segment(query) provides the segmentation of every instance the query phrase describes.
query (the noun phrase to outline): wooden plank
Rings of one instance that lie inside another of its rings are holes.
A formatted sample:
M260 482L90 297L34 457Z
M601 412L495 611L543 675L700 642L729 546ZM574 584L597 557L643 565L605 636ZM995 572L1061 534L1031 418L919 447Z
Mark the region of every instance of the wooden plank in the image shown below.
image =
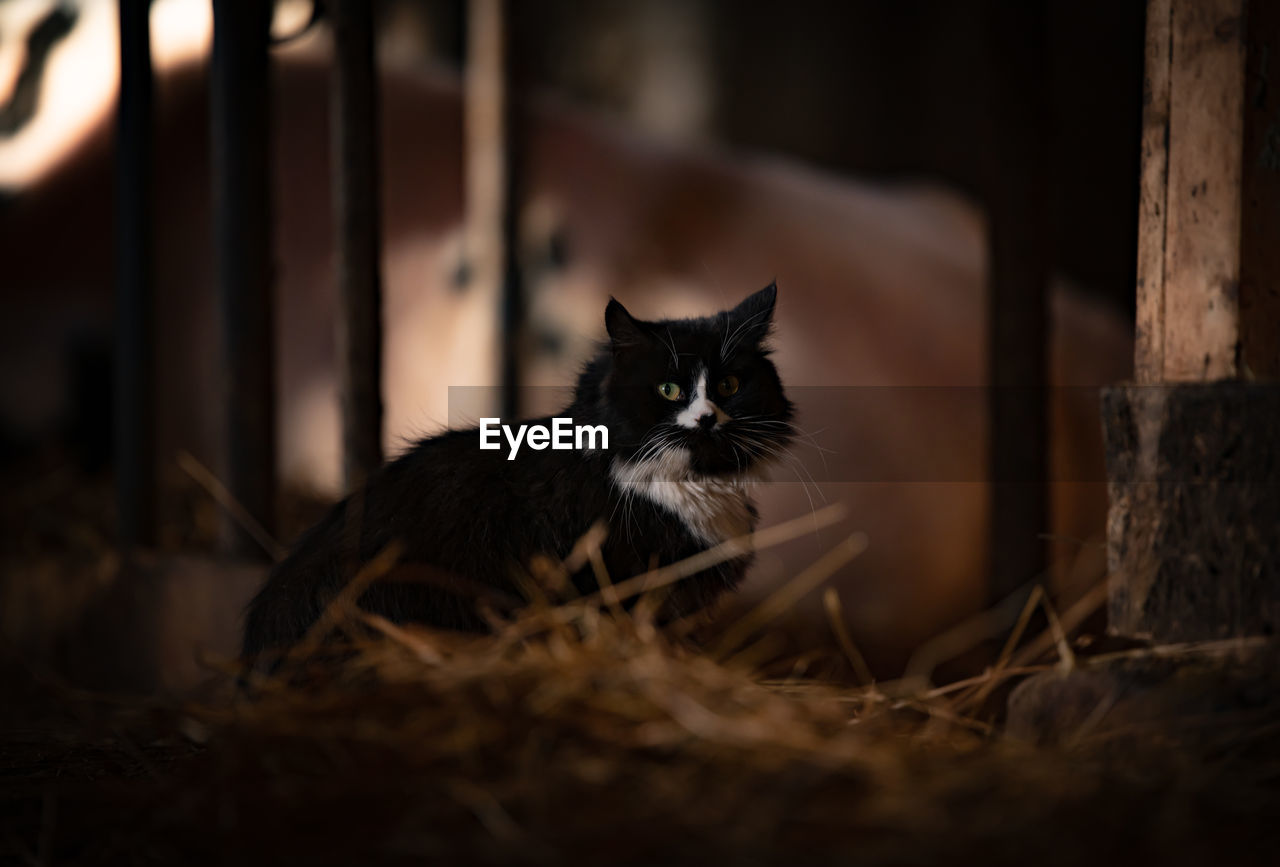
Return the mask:
M339 310L336 325L342 428L344 488L349 492L358 488L382 463L382 431L381 364L382 360L381 281L381 231L377 78L373 5L363 0L332 0L329 9L333 28L335 49L331 117L333 190L336 231Z
M1172 47L1170 83L1167 227L1164 272L1163 381L1213 381L1239 375L1239 314L1243 108L1245 0L1174 0L1171 19Z
M1150 0L1147 11L1141 152L1135 336L1135 382L1153 383L1163 380L1164 350L1164 269L1167 212L1170 79L1172 39L1172 0Z
M153 202L153 74L150 49L149 0L121 0L119 7L120 58L121 79L117 119L116 174L117 264L117 313L114 446L120 544L124 549L155 544L156 536L156 465L155 302L153 254L154 217Z
M268 51L271 5L233 0L213 0L214 32L211 70L211 116L215 252L222 322L227 443L222 471L229 493L269 532L274 531L276 486L274 307L272 293L272 229L269 162L269 106ZM262 548L227 514L223 519L220 540L225 552L247 556L263 556Z

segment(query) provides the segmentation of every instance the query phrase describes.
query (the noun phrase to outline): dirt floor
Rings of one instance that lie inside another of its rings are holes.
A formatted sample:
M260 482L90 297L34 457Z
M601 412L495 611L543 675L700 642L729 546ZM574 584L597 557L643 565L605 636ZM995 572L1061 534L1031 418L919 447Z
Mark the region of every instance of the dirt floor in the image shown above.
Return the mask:
M968 703L999 675L956 687L910 692L902 683L843 689L803 679L766 680L732 656L722 660L672 644L645 625L587 609L535 611L495 636L460 638L366 623L382 635L329 667L299 661L291 680L257 680L251 697L223 695L184 703L110 702L27 680L25 692L12 690L0 748L0 856L35 864L234 864L553 863L1004 863L1272 864L1280 838L1273 819L1280 814L1280 711L1271 664L1230 663L1250 670L1228 690L1193 689L1152 717L1150 702L1122 697L1063 732L1033 727L1012 738L998 709L1004 689ZM1079 674L1102 670L1077 659Z
M17 486L28 505L5 507L24 529L4 534L6 644L0 677L0 864L343 864L456 863L763 864L1275 864L1280 847L1280 664L1280 649L1270 640L1156 647L1125 645L1079 632L1100 599L1060 614L1034 591L985 663L958 681L935 674L874 683L833 609L831 654L787 658L760 612L676 639L655 629L644 614L618 617L600 597L533 607L485 637L401 629L339 605L330 624L348 639L338 655L315 644L285 662L280 675L236 685L237 670L215 659L205 660L206 687L180 700L115 696L73 688L59 668L59 643L16 621L14 600L38 612L39 599L15 596L14 570L38 570L50 600L92 596L94 578L121 568L104 541L111 538L88 493L62 492L56 520L40 516L48 492ZM192 505L193 527L209 521Z

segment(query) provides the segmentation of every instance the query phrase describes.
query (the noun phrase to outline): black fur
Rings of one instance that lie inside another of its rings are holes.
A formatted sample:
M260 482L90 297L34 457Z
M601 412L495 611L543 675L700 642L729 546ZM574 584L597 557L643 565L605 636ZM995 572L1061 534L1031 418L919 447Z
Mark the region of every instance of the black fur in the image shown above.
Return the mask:
M506 444L498 451L481 451L477 429L453 431L424 440L376 474L361 491L337 504L321 522L304 534L248 607L242 650L249 658L296 644L358 568L396 540L403 548L395 573L371 585L358 600L362 608L398 622L412 621L453 629L484 629L478 601L500 609L523 601L514 576L538 554L562 559L595 521L606 521L610 528L601 553L613 581L688 557L709 546L674 513L640 496L623 501L610 475L611 462L642 457L664 443L688 447L692 472L710 477L748 469L789 442L792 410L764 344L771 326L776 290L772 284L731 310L702 319L641 322L612 299L605 314L610 339L580 375L572 404L558 415L580 424L604 424L610 429L609 450L590 452L522 449L510 462ZM714 430L675 428L670 422L686 405L697 365L707 365L709 383L731 373L739 379L738 393L713 399L734 418ZM744 556L686 579L668 599L668 616L699 609L739 582L750 560ZM687 399L669 402L657 392L660 382L679 383ZM590 567L571 577L581 592L597 589Z

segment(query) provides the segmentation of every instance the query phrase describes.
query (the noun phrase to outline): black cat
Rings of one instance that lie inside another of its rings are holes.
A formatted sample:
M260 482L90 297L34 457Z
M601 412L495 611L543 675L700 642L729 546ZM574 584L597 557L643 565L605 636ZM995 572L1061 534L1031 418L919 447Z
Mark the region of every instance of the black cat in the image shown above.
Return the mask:
M452 431L424 440L380 470L361 491L337 504L321 522L303 535L248 607L243 646L246 657L287 649L303 637L325 607L365 563L396 541L402 549L394 572L370 585L359 598L360 607L395 621L473 630L486 628L476 605L522 599L515 576L538 554L561 560L596 521L608 523L600 555L613 582L671 563L753 530L757 516L748 491L764 464L790 442L792 410L766 346L777 296L772 284L729 311L699 319L646 322L635 319L614 299L604 312L609 341L581 372L572 404L561 413L576 425L605 426L609 440L581 450L534 449L526 441L513 458L506 438L498 449L482 450L479 429ZM662 614L675 617L701 608L740 581L751 558L745 555L684 579L668 597ZM589 565L570 578L582 593L597 589L595 574ZM531 423L552 427L550 418Z

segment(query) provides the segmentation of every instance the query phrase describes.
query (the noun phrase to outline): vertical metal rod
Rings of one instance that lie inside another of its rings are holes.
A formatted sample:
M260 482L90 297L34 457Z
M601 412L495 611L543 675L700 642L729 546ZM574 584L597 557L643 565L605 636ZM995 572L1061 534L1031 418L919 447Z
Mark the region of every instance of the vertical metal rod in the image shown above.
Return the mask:
M335 46L331 117L333 194L336 225L339 301L337 339L342 420L344 485L347 491L355 490L382 463L381 337L381 253L378 99L373 5L366 0L331 0L330 10Z
M124 550L153 544L156 538L155 383L155 308L153 264L153 75L150 49L149 0L119 0L120 66L121 72L116 141L117 319L114 446L120 544Z
M1048 219L1046 182L1048 77L1046 70L1046 24L1043 3L994 4L991 17L992 55L1000 59L991 71L989 86L992 100L987 191L989 225L990 287L988 315L989 417L989 468L991 479L991 510L990 563L993 598L1002 598L1044 571L1046 554L1043 536L1049 529L1047 478L1048 431L1047 422L1047 241Z
M499 338L498 367L502 391L500 412L503 417L519 417L520 353L524 306L517 246L520 168L517 121L513 89L517 74L511 29L512 5L504 0L470 0L468 7L467 83L466 88L466 155L468 252L475 281L482 292L494 291Z
M223 333L226 421L225 481L232 496L269 532L273 532L276 506L274 309L272 293L272 234L269 163L269 133L268 48L272 4L237 0L213 0L214 32L211 75L214 236ZM225 552L260 557L262 548L228 515L223 522L221 541Z
M505 84L505 135L504 142L506 166L505 206L502 216L502 230L505 241L502 260L501 328L502 341L500 373L503 390L503 416L517 419L525 409L521 397L521 365L525 339L525 313L523 273L520 260L519 221L523 199L524 163L525 150L522 145L524 125L522 118L523 108L521 86L524 74L523 64L516 35L517 4L506 0L504 51L502 55Z

